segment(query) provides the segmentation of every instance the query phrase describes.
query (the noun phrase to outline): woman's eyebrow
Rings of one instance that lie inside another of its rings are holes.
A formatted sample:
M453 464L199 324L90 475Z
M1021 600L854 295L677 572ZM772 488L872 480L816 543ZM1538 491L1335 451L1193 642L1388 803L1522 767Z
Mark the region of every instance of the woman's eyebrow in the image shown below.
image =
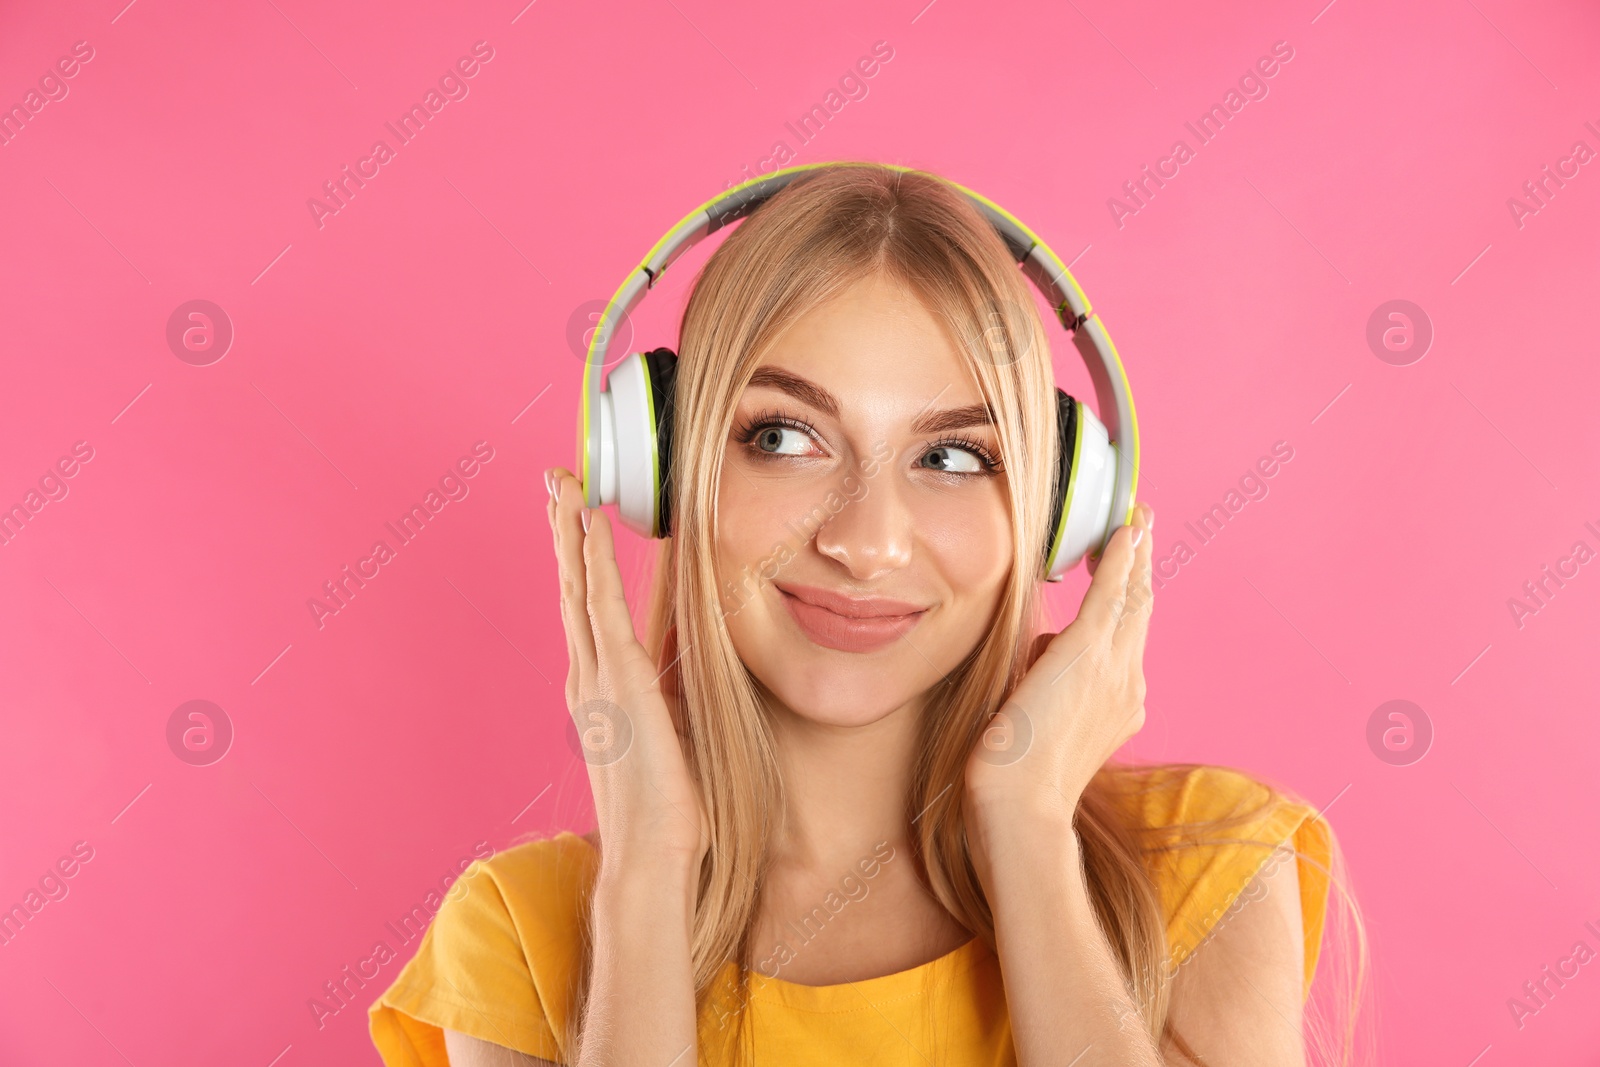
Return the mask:
M764 366L754 372L748 386L770 388L786 393L836 419L840 410L839 402L829 391L800 375L774 367ZM911 431L918 434L936 433L975 426L993 426L995 422L992 411L987 404L975 404L963 407L922 413L913 422Z
M747 386L751 388L764 387L784 392L820 410L832 418L837 418L840 410L838 402L832 394L822 387L799 375L773 367L758 367Z
M992 412L986 404L973 404L965 407L939 410L919 416L912 424L912 432L918 434L936 433L976 426L994 426L995 422Z

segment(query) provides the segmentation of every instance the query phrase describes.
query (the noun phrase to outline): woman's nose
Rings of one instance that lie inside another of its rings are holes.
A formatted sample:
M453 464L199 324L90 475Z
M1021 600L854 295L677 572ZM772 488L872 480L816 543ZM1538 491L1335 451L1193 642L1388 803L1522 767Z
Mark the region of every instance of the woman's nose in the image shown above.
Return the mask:
M903 567L910 561L914 536L911 511L893 484L890 472L882 469L874 480L852 475L854 493L838 492L844 503L818 529L815 541L818 552L842 564L856 581L866 582Z

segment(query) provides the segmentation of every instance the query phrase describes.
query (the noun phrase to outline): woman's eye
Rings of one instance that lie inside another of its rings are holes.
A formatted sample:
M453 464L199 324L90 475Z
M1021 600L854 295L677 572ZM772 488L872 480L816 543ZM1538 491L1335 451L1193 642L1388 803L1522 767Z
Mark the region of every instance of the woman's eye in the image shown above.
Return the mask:
M756 448L769 454L803 455L809 448L810 440L805 434L788 427L777 425L770 425L759 430L753 442ZM791 438L789 449L784 448L786 434Z
M951 473L981 473L984 469L983 461L973 453L965 449L948 446L937 446L924 454L922 466Z

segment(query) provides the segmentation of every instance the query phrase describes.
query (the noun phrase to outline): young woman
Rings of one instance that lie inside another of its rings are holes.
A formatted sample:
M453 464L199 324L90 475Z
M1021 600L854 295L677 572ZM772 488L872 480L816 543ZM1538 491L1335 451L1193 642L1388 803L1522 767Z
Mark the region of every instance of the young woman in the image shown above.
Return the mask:
M994 230L956 189L929 175L849 164L797 179L739 225L703 267L682 320L671 487L674 535L661 542L644 644L635 637L607 514L582 508L583 489L565 468L546 473L569 664L565 699L579 726L605 735L587 766L598 830L516 845L467 869L391 989L370 1009L371 1035L390 1066L779 1064L1302 1065L1307 1059L1305 1004L1319 957L1336 843L1312 808L1235 770L1201 765L1124 766L1109 759L1144 722L1142 662L1151 615L1152 510L1143 503L1103 549L1075 620L1058 632L1046 622L1040 575L1058 447L1050 348L1029 287Z

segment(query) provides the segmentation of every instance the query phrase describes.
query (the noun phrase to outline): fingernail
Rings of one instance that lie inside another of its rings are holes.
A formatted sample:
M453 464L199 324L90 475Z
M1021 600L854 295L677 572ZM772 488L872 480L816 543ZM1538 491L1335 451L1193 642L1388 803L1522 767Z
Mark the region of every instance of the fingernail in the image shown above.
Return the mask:
M548 469L544 473L544 479L548 494L554 498L555 491L553 471Z
M581 512L581 519L583 530L587 533L590 527L592 514L591 508L584 508Z
M1131 542L1132 546L1136 548L1139 544L1144 533L1144 527L1140 526L1135 526Z

